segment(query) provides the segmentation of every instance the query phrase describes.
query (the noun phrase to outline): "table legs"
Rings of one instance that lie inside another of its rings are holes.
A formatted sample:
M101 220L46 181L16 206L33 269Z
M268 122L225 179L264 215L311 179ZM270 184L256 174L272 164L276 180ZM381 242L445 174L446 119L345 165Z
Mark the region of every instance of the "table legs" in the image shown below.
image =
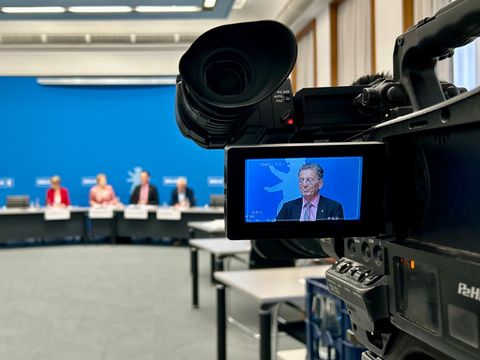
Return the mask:
M260 306L259 315L260 337L260 360L272 360L271 347L271 339L272 317L272 305L269 304Z
M217 360L226 360L227 356L226 349L226 303L226 295L225 286L222 284L216 284L217 300Z
M118 225L117 227L118 216L120 216L120 214L115 214L111 222L111 240L113 245L115 245L117 242L117 231Z
M226 308L226 289L224 284L217 283L216 287L217 299L217 360L226 360L227 356L226 351L226 332L227 328ZM272 327L272 309L275 308L275 304L265 304L260 306L259 314L260 336L260 351L259 349L260 360L272 360L272 349L271 345Z
M192 306L194 309L198 308L198 249L193 247L190 247L191 262L192 278Z
M211 254L210 256L211 258L211 263L210 280L213 285L215 283L214 276L214 272L217 271L224 271L224 264L223 257L214 255L215 254Z
M196 309L199 307L198 302L198 283L199 279L198 268L198 249L194 247L190 247L190 264L192 280L192 307ZM214 276L214 271L224 271L224 266L223 257L217 257L213 254L211 254L211 260L210 279L212 284L215 283Z
M214 273L216 270L216 257L212 252L210 255L211 264L210 269L210 280L213 285L214 282Z
M88 218L86 214L85 214L82 220L83 224L81 240L81 241L84 245L88 240L89 233L88 224Z

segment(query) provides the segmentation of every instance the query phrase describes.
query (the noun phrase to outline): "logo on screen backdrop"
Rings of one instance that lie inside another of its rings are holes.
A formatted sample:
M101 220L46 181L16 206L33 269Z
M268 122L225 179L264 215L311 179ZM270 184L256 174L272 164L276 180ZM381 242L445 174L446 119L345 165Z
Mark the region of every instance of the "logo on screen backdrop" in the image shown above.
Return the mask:
M172 186L176 186L177 181L180 176L164 176L162 179L163 186L172 187Z
M81 186L84 187L90 187L96 185L96 177L94 176L85 176L81 178Z
M45 188L50 187L50 177L36 177L35 182L35 186L38 188Z
M279 212L284 202L297 198L299 193L298 190L298 180L296 175L301 166L305 164L306 158L294 158L292 159L286 159L286 164L289 168L288 172L283 172L277 169L273 164L265 163L265 166L267 166L272 174L281 181L275 185L269 187L265 187L264 190L271 193L281 191L283 196L279 204L277 209L277 213Z
M15 184L14 178L7 177L5 178L0 178L0 188L14 188L14 184Z
M130 189L130 193L132 193L136 186L140 185L140 175L143 170L142 167L136 166L130 171L128 171L127 183L131 183Z
M208 187L224 187L224 177L220 176L210 176L208 177L207 178L207 183Z

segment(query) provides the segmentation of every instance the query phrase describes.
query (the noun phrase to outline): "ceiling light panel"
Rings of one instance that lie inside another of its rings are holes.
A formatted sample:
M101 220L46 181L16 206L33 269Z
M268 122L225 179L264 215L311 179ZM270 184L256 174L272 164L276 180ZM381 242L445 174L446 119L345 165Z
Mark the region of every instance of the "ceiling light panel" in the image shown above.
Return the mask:
M140 13L179 13L198 12L202 11L202 8L198 6L137 6L134 10Z
M82 13L86 14L91 13L128 13L133 11L132 7L128 6L72 6L68 8L68 11L74 13Z
M205 8L209 9L214 8L216 4L216 0L205 0L203 6Z
M3 13L10 14L54 14L63 13L67 10L63 7L57 6L30 6L26 7L2 7L1 10Z
M96 20L113 19L124 20L129 19L133 20L152 19L227 19L235 0L116 0L0 0L0 20L16 19L21 20Z
M42 85L64 86L68 85L73 86L90 86L94 85L113 86L115 85L120 86L128 86L149 85L153 86L164 85L174 85L176 82L174 76L162 76L158 77L50 77L38 78L37 82Z
M56 6L64 7L66 8L76 6L128 6L132 7L141 6L195 6L202 7L206 0L0 0L0 7L11 6L9 7ZM218 5L225 0L217 1Z

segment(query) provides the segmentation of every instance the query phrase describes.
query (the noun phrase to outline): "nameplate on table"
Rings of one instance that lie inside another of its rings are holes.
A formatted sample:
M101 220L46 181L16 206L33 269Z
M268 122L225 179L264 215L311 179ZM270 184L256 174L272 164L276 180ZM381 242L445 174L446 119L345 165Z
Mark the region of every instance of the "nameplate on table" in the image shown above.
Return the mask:
M114 216L114 209L110 207L91 207L88 212L88 215L90 219L112 219Z
M139 208L134 207L130 208L125 208L124 211L124 219L135 220L144 220L148 219L148 212L147 208Z
M157 221L158 220L177 220L175 221L181 220L181 216L182 216L181 212L179 209L171 208L158 208L156 214Z
M52 208L48 209L47 207L44 212L44 220L47 221L68 220L71 218L71 213L69 209L57 208Z

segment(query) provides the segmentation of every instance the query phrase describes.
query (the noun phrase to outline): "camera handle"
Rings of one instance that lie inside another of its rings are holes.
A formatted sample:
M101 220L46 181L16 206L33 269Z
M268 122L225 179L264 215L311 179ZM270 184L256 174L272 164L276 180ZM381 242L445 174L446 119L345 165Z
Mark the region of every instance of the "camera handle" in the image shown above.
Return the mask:
M394 54L394 81L403 84L413 107L415 111L434 105L445 100L443 91L435 72L436 61L452 56L455 48L468 44L480 35L480 0L458 0L439 10L433 17L424 19L396 39Z

